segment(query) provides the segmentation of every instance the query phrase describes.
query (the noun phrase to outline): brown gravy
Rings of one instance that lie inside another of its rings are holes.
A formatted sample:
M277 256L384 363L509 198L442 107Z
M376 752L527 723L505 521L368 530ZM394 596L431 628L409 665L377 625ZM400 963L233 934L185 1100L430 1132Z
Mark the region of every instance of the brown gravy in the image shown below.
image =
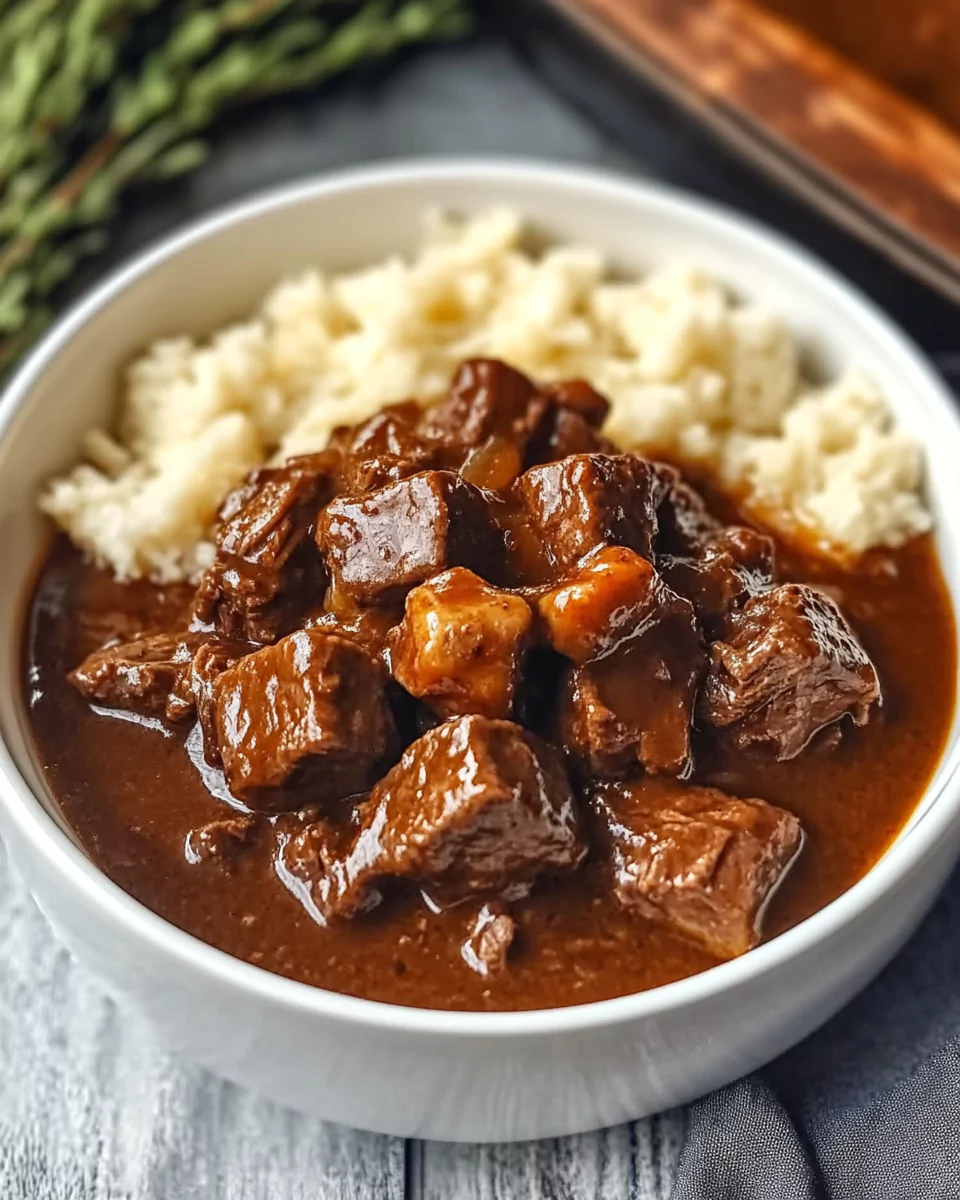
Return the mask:
M174 924L232 955L307 984L396 1004L453 1009L517 1010L571 1005L633 993L698 973L718 962L711 955L620 907L597 863L539 888L514 907L520 931L508 971L491 980L475 974L459 958L468 916L457 908L433 915L416 893L398 893L378 910L347 925L320 928L276 879L269 845L255 847L229 867L217 863L189 864L183 854L188 831L226 813L225 803L210 793L184 750L185 730L157 727L129 714L99 714L68 684L65 674L116 630L118 612L128 614L132 629L175 620L190 600L189 590L118 584L60 540L43 568L28 612L23 680L38 755L53 793L94 862L127 892ZM825 567L779 548L783 576L827 586L835 593L880 673L885 702L866 727L848 734L830 754L814 748L787 763L720 756L698 763L695 780L771 801L799 815L809 839L805 851L773 901L765 928L768 937L788 929L827 904L862 877L904 825L938 763L950 726L955 699L956 639L950 603L931 539L922 537L895 553L875 556L858 574Z

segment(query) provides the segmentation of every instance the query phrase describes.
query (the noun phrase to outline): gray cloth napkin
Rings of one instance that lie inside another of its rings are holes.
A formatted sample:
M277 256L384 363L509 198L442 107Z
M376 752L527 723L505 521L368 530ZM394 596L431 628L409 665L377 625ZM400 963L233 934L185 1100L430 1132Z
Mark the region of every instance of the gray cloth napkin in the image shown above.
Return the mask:
M960 870L914 939L873 985L824 1028L757 1075L734 1083L692 1105L672 1200L956 1200L960 1195Z

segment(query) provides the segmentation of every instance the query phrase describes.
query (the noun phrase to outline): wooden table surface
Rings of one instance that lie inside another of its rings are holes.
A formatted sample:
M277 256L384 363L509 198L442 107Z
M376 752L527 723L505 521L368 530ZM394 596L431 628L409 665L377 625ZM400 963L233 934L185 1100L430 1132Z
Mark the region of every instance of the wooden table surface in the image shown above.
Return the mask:
M501 1197L665 1200L682 1137L682 1117L676 1113L593 1135L542 1143L484 1147L415 1143L359 1132L300 1116L167 1055L138 1017L118 1009L55 940L0 850L0 1196L5 1200L390 1200L421 1196L436 1200L497 1200Z
M435 1200L498 1200L502 1197L657 1200L668 1196L683 1137L684 1114L677 1112L593 1135L517 1146L472 1147L401 1141L352 1131L301 1117L168 1056L135 1015L117 1008L55 942L0 848L0 1199L14 1200L277 1200L422 1196ZM126 214L119 224L116 256L121 256L191 216L259 187L336 166L416 153L531 155L675 175L680 143L652 124L648 153L627 150L551 92L504 44L488 40L415 57L374 85L358 80L330 95L277 106L265 114L246 117L222 139L215 157L197 176Z

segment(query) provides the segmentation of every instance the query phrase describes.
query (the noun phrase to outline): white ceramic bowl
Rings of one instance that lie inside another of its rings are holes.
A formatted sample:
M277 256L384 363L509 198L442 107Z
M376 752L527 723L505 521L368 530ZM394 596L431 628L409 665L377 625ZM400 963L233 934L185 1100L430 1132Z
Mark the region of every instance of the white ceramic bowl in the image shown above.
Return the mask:
M798 927L736 961L651 992L573 1008L512 1014L449 1013L388 1006L308 988L228 957L166 923L123 893L93 866L64 829L33 759L26 715L19 698L22 607L47 532L33 505L40 482L72 461L81 433L112 410L120 368L146 343L161 335L206 331L249 312L275 279L313 263L335 270L363 265L414 245L424 209L438 204L465 211L506 204L518 208L549 236L598 246L626 269L643 270L666 260L695 262L786 317L818 369L860 364L879 380L899 416L925 446L940 549L956 607L960 595L960 425L950 397L912 345L867 301L809 255L742 218L652 184L545 166L470 161L402 165L332 176L276 191L215 216L162 243L107 281L63 320L19 372L0 405L0 530L5 568L0 581L0 818L10 853L57 934L118 999L143 1011L167 1045L242 1084L321 1117L393 1134L464 1140L508 1140L570 1133L621 1121L685 1101L758 1067L812 1030L845 1003L897 950L929 907L960 850L960 792L957 730L915 818L882 860L849 892Z

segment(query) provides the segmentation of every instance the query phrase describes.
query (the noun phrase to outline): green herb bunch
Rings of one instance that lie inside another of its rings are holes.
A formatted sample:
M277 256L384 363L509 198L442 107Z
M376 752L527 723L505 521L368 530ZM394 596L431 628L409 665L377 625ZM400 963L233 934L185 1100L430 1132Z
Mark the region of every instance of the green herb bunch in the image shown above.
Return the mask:
M0 0L0 376L4 373L50 321L57 291L82 258L103 246L106 225L125 189L135 182L174 176L195 168L207 153L207 133L226 109L265 97L309 88L361 62L384 57L404 45L463 34L470 23L464 0L161 0Z

